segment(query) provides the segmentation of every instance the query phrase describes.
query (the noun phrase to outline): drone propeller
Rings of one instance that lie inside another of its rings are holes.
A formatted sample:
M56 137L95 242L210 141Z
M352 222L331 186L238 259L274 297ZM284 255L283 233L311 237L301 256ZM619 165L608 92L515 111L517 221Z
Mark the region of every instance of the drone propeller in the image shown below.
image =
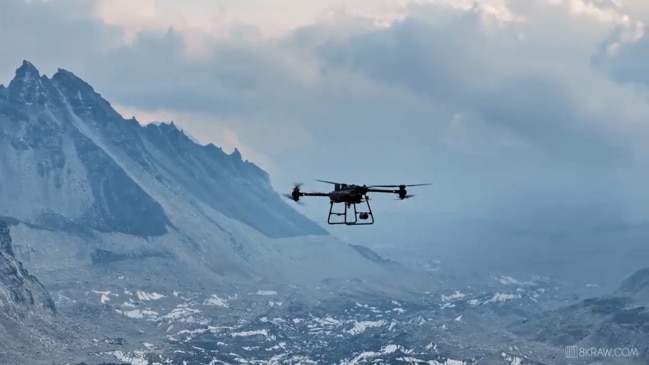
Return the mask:
M296 203L300 205L305 205L305 203L299 200L295 200L292 195L293 194L282 194L282 196L286 197L286 198L291 200Z
M316 179L316 181L317 181L321 182L335 185L338 184L343 184L341 183L335 182L323 180Z
M370 187L387 188L399 188L404 187L402 188L408 187L423 186L432 185L432 183L424 183L422 184L411 184L391 185L373 185Z
M409 195L405 195L403 198L399 197L394 200L401 200L410 198L416 196L415 194L407 194Z
M300 196L300 187L304 184L300 183L296 183L292 184L294 185L292 192L289 194L283 194L281 195L291 200L300 205L304 205L304 203L303 202L299 200Z

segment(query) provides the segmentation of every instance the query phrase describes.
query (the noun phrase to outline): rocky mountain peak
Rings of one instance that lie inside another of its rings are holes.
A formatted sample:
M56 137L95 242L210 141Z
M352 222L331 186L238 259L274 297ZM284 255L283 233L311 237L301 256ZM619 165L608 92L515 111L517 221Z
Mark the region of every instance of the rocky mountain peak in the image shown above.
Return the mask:
M243 160L239 149L229 155L212 145L202 145L185 133L174 122L143 126L134 119L125 119L88 83L68 70L60 69L48 80L29 61L23 61L8 89L8 98L0 101L0 149L4 149L0 161L0 173L4 177L0 191L0 214L22 221L58 229L62 226L71 231L89 229L107 233L118 232L146 237L166 235L182 216L172 222L177 198L183 203L199 201L206 207L245 224L270 237L289 237L303 235L327 235L326 230L293 209L273 190L267 173L254 164Z
M59 68L52 78L52 79L65 93L70 99L79 99L84 96L88 97L93 96L99 96L91 85L86 82L70 71Z
M21 65L16 71L16 78L23 79L31 77L34 78L39 78L40 74L36 67L30 62L24 59Z
M23 102L29 105L34 104L43 105L48 98L48 85L50 81L47 77L41 76L39 72L33 64L24 59L22 65L16 69L15 76L11 82L10 82L7 90L8 98L13 101Z
M231 154L232 157L238 161L242 161L242 156L240 151L235 147L232 153Z

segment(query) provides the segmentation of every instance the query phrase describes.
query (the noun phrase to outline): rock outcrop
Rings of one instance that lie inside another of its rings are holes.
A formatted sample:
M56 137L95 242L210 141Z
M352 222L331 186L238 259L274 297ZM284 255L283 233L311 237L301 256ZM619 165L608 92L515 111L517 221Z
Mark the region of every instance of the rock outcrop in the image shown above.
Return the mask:
M54 315L56 311L54 303L51 297L37 278L32 275L23 267L22 263L16 260L13 250L9 227L4 221L0 221L0 305L2 309L0 311L0 316L13 319L17 319L26 318L32 316L41 317Z
M33 363L36 355L45 353L60 346L59 338L69 336L60 336L61 331L57 329L55 304L51 297L37 278L30 274L14 256L10 231L6 222L0 220L0 363L4 364Z

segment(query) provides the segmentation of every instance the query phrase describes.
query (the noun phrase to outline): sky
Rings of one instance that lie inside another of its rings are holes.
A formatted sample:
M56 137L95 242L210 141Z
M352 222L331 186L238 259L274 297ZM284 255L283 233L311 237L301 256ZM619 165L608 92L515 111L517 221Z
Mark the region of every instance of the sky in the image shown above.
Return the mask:
M571 211L631 221L646 221L649 216L649 195L645 188L649 163L649 103L646 90L649 79L649 36L645 36L645 24L649 19L649 4L644 0L531 0L527 1L397 0L274 0L182 0L3 0L0 5L0 83L7 84L24 58L30 61L43 73L50 75L58 68L68 69L94 86L126 119L134 115L141 123L173 121L202 143L213 143L231 152L236 146L244 156L269 172L277 192L289 192L293 182L303 182L303 190L325 191L331 187L314 181L320 179L371 185L433 182L432 186L415 189L416 198L398 202L391 196L372 196L376 223L373 227L331 227L331 232L346 240L370 245L424 243L445 229L443 222L487 219L551 219L555 211ZM317 221L326 224L328 202L314 198L295 208Z

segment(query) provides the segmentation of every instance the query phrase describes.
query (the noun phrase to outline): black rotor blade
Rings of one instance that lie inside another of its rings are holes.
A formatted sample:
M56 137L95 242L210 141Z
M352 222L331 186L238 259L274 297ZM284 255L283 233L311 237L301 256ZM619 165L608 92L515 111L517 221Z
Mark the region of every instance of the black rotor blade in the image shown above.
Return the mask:
M282 194L282 196L286 197L286 198L291 200L296 203L300 205L304 205L304 203L303 202L299 200L295 200L291 194Z
M404 198L399 197L396 199L394 200L401 200L411 198L417 195L413 194L409 194L403 197Z
M432 183L425 183L421 184L410 184L390 185L372 185L369 187L388 188L398 188L402 186L406 187L423 186L432 185Z
M329 181L316 179L316 181L317 181L330 184L335 184L333 185L340 184L344 184L342 183Z

